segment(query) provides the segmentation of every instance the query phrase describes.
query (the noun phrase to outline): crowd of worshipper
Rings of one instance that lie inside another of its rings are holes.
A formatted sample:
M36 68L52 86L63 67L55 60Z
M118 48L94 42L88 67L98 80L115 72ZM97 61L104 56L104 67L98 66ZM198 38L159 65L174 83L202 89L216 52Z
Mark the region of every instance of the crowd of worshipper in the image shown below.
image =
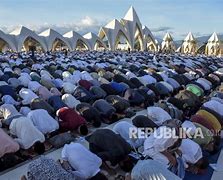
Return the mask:
M169 55L163 54L154 54L147 52L106 52L87 51L85 52L70 52L66 55L62 52L39 54L32 55L28 53L6 53L0 55L0 91L1 99L0 114L1 118L0 123L0 172L11 168L24 161L34 159L29 165L27 172L22 178L31 180L54 179L85 179L98 180L109 179L112 173L116 179L136 180L157 179L169 179L174 180L183 179L187 171L196 174L205 173L209 165L208 157L219 152L221 143L220 133L223 123L223 72L223 58L199 56L196 57L176 54ZM143 138L129 136L129 131L132 127L142 131L146 128L154 128L154 132ZM156 136L168 130L177 134L182 127L185 131L189 128L191 137L180 138L176 136L172 137ZM55 148L62 148L61 159L57 161L42 155ZM90 144L88 148L75 140L81 136ZM203 136L193 136L199 127ZM142 110L146 111L143 116L136 113ZM105 127L110 124L115 124L111 129Z

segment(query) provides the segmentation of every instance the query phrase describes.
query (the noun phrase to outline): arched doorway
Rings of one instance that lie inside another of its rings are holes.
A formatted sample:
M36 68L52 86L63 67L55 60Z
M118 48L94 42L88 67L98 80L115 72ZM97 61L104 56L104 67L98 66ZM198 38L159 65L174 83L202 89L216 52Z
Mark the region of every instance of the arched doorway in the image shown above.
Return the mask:
M120 30L117 35L116 37L115 46L115 50L127 50L131 47L130 46L129 42L125 34Z
M12 51L11 47L10 46L6 41L1 38L0 39L0 52Z
M96 40L94 48L94 50L101 51L105 50L106 48L103 43L98 40Z
M56 38L53 43L52 46L52 51L58 51L69 50L69 48L66 43L62 40L58 38Z
M157 48L154 42L152 41L147 41L146 46L147 51L154 52L158 51L157 50Z
M186 54L190 52L189 49L189 45L186 45L184 49L184 53L186 53Z
M154 44L149 44L147 48L149 52L150 51L155 52L156 50L156 48Z
M25 51L32 51L43 52L44 50L41 44L35 39L29 36L30 37L27 37L23 43L22 49L20 50Z
M76 43L76 47L75 50L77 50L84 51L89 49L87 45L83 40L79 39L78 39Z

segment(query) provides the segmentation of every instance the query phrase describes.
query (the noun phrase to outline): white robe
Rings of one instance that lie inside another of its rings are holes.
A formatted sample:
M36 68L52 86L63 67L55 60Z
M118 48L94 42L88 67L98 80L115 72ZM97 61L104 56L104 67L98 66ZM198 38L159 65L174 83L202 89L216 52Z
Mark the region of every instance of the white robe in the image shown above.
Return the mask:
M45 141L45 137L44 136L33 124L31 120L26 117L22 117L18 118L15 118L11 123L9 129L10 129L10 133L18 137L15 140L19 143L20 147L24 149L28 149L38 141L43 142Z

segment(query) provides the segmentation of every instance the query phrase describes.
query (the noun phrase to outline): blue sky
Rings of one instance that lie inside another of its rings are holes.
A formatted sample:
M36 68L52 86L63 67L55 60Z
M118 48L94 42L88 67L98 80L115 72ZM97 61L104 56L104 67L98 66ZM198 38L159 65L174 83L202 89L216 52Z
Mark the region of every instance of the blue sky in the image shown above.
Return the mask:
M173 34L175 39L182 39L189 31L193 32L195 36L200 36L210 34L214 31L223 35L223 14L222 10L223 4L223 0L0 0L0 29L7 32L11 31L16 27L20 25L26 26L38 32L42 31L48 27L51 27L62 33L71 30L76 30L82 34L88 31L98 32L99 28L114 18L119 19L123 17L130 6L133 5L137 12L142 24L148 26L156 36L163 36L167 31Z

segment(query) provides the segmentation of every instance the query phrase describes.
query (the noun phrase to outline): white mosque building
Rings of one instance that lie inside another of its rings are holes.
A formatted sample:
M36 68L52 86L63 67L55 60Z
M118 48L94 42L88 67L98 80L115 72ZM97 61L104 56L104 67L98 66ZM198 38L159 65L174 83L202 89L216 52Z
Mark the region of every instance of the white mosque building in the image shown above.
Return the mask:
M197 47L197 42L194 36L190 31L184 40L183 43L180 48L180 52L184 54L192 54L192 55L196 54L198 48Z
M47 51L55 51L65 49L70 51L81 50L109 50L113 51L118 50L123 50L154 51L152 52L160 51L167 53L180 52L186 54L190 54L194 55L198 53L197 41L191 32L187 36L180 47L176 47L170 32L165 35L161 44L158 43L148 27L142 25L138 16L134 8L130 7L125 16L121 20L114 19L104 26L100 28L98 35L90 32L82 36L78 33L72 30L62 35L58 32L52 29L48 29L38 34L35 32L23 26L22 26L7 34L0 30L0 52L11 51L17 52L34 50L46 52ZM205 44L205 47L202 53L211 56L219 56L223 54L223 44L215 32Z
M138 16L134 8L130 6L130 8L124 17L120 21L116 19L113 20L103 27L100 28L98 35L91 32L84 35L83 36L76 32L71 30L63 35L56 31L52 29L48 29L38 34L31 30L23 26L16 29L12 32L8 34L3 33L5 32L0 31L0 51L3 52L9 50L18 52L23 51L29 51L32 47L36 50L44 51L54 51L63 49L67 49L71 51L78 50L102 50L106 49L114 51L119 49L124 50L130 49L131 50L139 50L143 51L146 50L157 51L157 44L155 39L148 27L142 26Z
M176 50L176 48L172 37L170 33L166 33L163 39L163 41L161 45L161 50L166 53L174 53Z
M214 32L210 38L209 38L206 46L205 53L206 54L210 56L222 56L223 54L223 44L216 33Z

